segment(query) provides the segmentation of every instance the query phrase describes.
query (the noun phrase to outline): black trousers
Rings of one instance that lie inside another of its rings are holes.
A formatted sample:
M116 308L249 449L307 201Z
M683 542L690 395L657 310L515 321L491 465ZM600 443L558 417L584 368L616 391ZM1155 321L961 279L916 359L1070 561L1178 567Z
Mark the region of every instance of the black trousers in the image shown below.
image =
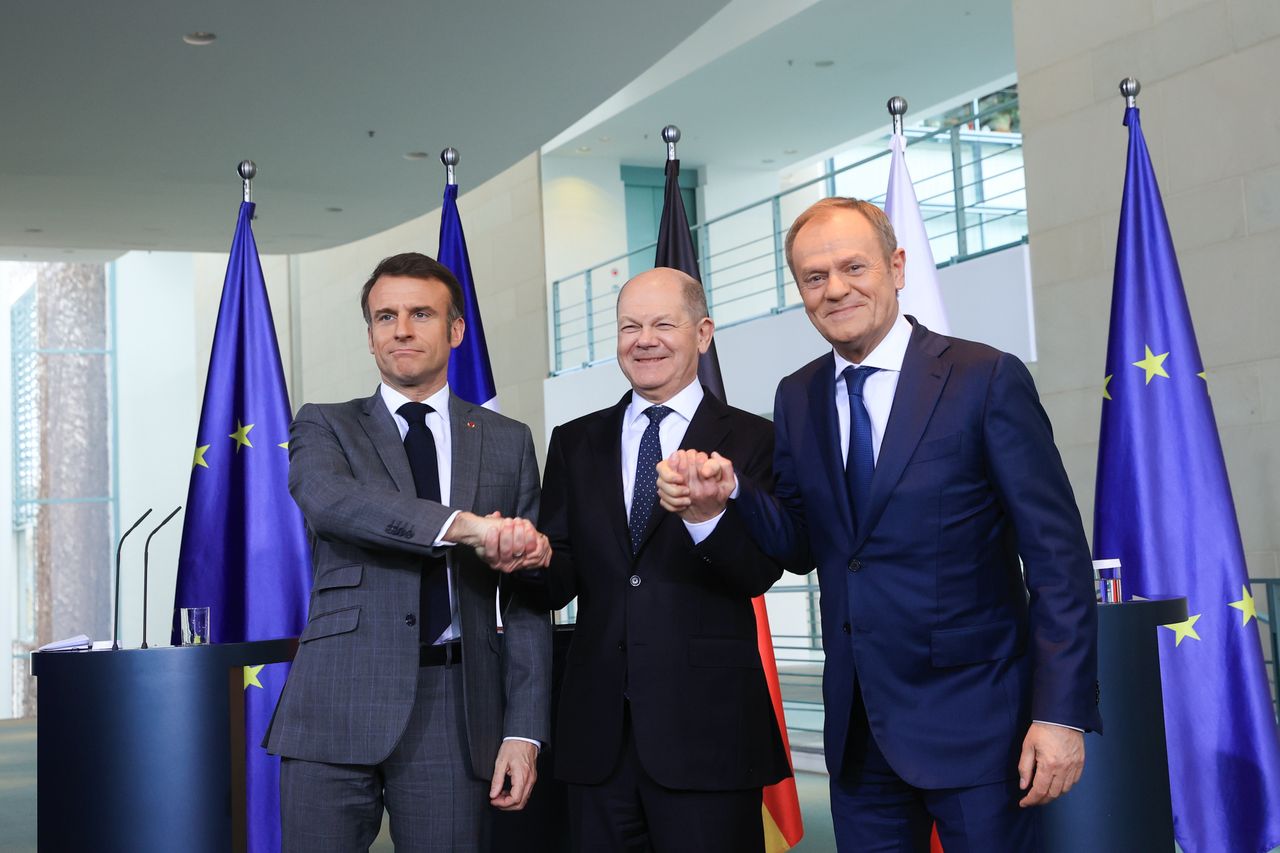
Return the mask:
M645 770L637 752L628 714L626 719L621 753L612 774L599 785L568 785L568 796L572 849L578 853L764 853L762 788L725 791L692 791L667 788L654 781Z

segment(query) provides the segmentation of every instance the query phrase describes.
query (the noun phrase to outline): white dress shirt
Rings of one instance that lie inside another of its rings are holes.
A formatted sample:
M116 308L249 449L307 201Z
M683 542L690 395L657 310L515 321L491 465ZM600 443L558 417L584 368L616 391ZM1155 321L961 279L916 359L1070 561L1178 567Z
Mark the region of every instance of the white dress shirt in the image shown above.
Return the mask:
M672 410L659 424L659 440L664 460L679 448L688 427L705 394L701 383L696 379L668 400L658 404L652 403L634 392L624 414L621 438L621 457L624 506L629 519L641 438L650 421L644 413L651 405L664 405ZM683 522L696 545L713 531L722 513L709 520L697 523ZM660 505L655 505L655 512L663 511Z
M447 382L444 387L423 401L434 410L426 415L426 425L431 431L435 445L440 484L441 505L448 506L450 501L451 473L451 436L449 418L449 387ZM414 401L384 383L380 387L381 397L396 423L402 442L408 431L408 423L397 411L403 404ZM452 567L448 567L448 584L450 599L451 623L448 629L435 640L436 645L461 638L457 598ZM455 510L446 520L436 535L434 543L436 547L448 547L454 544L443 539L444 534L460 512Z
M912 329L909 322L900 313L890 330L875 348L857 366L833 350L835 365L835 380L834 395L839 428L841 459L847 461L850 429L849 399L843 372L849 366L874 367L879 369L866 378L863 388L863 402L869 416L872 430L873 460L878 462L880 451Z

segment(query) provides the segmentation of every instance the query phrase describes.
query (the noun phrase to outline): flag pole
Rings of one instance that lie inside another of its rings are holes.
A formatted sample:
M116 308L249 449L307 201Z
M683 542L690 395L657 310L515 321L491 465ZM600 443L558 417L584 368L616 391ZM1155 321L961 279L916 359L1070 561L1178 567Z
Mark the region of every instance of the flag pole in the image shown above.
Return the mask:
M904 121L903 117L908 109L908 103L906 99L900 96L892 96L887 103L887 108L892 117L893 129L893 134L898 135L902 135Z
M1127 108L1137 108L1136 99L1141 90L1141 84L1135 77L1126 77L1120 82L1119 87L1121 93L1126 99L1126 104Z
M241 161L237 167L237 174L242 178L243 196L243 201L247 203L252 202L252 182L256 175L257 171L256 164L251 160L246 159Z
M457 149L452 147L447 147L440 153L440 159L442 163L446 168L446 186L456 186L455 171L455 166L459 164L460 160L460 155Z
M673 124L664 127L661 133L663 139L667 146L667 161L677 161L676 146L681 137L681 132L679 128Z

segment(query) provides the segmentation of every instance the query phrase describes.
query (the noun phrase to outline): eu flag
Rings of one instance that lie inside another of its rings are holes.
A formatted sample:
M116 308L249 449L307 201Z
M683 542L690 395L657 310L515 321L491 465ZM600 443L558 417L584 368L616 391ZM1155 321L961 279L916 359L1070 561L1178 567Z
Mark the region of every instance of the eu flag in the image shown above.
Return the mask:
M464 298L465 335L462 343L449 359L448 378L451 393L473 404L497 411L496 387L489 357L466 244L457 206L457 184L446 184L440 227L438 261L452 272L460 284Z
M1160 650L1175 836L1186 853L1267 851L1280 843L1280 746L1260 648L1255 605L1248 588L1244 554L1206 380L1164 210L1136 108L1129 107L1125 119L1130 136L1117 251L1100 436L1094 545L1096 558L1120 558L1127 591L1142 597L1187 596L1189 620L1160 628Z
M179 560L175 607L210 606L210 641L225 643L298 636L305 625L311 574L303 517L287 490L289 426L292 418L266 289L251 226L254 203L241 204L220 304L193 461ZM244 679L248 850L252 853L274 853L280 849L278 760L260 746L288 672L288 663L245 668Z

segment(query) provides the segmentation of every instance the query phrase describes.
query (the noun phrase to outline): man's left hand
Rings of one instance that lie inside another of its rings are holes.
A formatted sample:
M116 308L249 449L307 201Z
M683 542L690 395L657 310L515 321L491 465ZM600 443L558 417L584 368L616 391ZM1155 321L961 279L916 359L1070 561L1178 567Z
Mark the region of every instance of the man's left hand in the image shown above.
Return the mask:
M521 740L507 740L502 743L498 753L489 794L491 805L503 811L518 811L525 807L537 777L536 765L539 748L532 743ZM507 777L511 780L509 789L505 791Z
M1085 758L1084 736L1082 732L1066 727L1034 721L1026 735L1018 765L1020 789L1029 791L1019 804L1023 808L1042 805L1054 800L1071 789L1082 775Z

